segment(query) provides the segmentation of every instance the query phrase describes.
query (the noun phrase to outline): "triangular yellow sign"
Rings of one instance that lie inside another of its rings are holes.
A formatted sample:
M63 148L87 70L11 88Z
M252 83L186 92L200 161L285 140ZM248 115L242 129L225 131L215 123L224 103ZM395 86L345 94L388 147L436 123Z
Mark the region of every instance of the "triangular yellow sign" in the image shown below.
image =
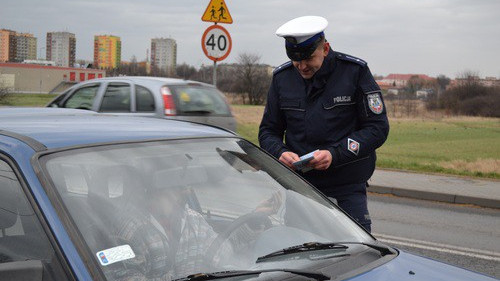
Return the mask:
M224 0L211 0L206 9L202 17L202 21L205 21L219 23L225 23L229 24L233 23L233 21L226 4L225 4Z

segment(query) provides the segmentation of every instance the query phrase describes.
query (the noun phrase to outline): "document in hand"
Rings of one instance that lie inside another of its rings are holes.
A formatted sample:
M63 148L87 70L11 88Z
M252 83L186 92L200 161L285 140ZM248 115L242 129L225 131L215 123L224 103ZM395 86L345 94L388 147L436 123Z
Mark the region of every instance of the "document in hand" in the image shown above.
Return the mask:
M312 167L305 166L313 159L314 159L314 153L319 150L315 150L300 157L300 161L297 161L293 163L294 167L304 173L310 170L312 170Z

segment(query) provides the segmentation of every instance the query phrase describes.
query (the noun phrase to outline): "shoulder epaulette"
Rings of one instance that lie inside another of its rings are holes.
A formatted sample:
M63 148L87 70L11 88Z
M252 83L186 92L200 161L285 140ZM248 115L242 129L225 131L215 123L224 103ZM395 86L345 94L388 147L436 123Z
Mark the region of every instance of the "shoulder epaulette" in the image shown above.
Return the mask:
M367 64L366 61L363 60L359 58L351 56L350 55L338 52L336 52L336 57L342 60L356 63L360 65L364 66Z
M273 75L275 75L285 69L291 66L292 66L292 62L290 61L288 61L277 67L273 70Z

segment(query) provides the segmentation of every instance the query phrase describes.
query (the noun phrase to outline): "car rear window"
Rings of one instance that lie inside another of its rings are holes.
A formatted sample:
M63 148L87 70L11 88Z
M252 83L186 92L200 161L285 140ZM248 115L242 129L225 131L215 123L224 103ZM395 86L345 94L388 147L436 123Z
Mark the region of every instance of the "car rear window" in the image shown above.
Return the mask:
M196 115L203 114L227 116L231 114L230 110L222 93L214 88L198 85L188 85L184 86L169 86L174 98L178 115Z

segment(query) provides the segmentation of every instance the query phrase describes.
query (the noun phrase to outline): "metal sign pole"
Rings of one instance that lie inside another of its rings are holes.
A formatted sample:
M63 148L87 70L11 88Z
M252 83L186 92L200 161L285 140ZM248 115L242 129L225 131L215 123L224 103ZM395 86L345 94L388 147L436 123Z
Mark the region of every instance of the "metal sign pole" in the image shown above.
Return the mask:
M217 86L216 84L217 80L217 68L216 61L218 60L214 60L213 75L213 84L216 88ZM217 25L217 22L215 22L214 25Z
M217 67L216 60L214 60L213 75L213 85L216 86L218 85L216 85L217 79Z

